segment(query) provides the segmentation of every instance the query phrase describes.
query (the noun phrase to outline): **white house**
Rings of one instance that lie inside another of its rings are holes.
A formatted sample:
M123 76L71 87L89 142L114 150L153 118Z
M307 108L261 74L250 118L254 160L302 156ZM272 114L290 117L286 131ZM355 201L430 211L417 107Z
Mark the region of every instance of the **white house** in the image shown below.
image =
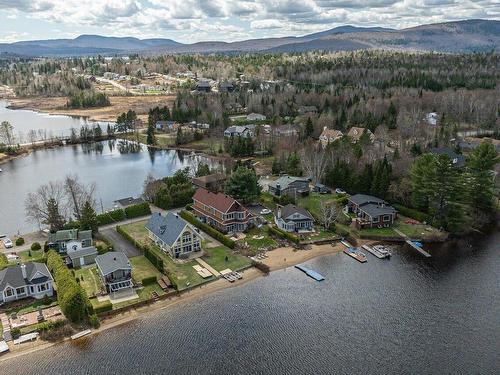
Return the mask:
M281 229L288 232L308 232L313 230L313 226L314 220L311 214L306 210L300 207L298 207L292 204L289 204L283 207L278 207L275 213L275 224Z
M169 212L164 217L159 213L154 213L151 217L146 225L150 239L156 243L164 252L170 255L173 259L180 258L187 258L191 253L201 251L201 243L202 239L199 233L188 223L176 214Z
M50 297L53 295L53 279L46 265L42 263L31 262L12 267L8 267L0 271L0 303L2 303L29 297L40 299L46 295Z

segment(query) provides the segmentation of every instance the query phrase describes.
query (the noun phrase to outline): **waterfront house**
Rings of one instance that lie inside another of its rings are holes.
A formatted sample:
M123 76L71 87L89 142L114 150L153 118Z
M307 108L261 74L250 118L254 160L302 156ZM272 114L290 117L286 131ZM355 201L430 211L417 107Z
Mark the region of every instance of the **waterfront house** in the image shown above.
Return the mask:
M193 209L196 215L199 220L212 226L224 233L242 232L249 228L254 223L254 217L249 210L240 203L228 195L221 193L214 193L202 188L198 188L193 197Z
M222 191L227 180L227 176L225 174L218 173L212 174L204 176L198 177L192 179L192 183L195 187L199 187L213 192L217 192Z
M158 121L155 123L155 127L157 131L163 131L165 132L175 130L179 127L179 124L173 121L169 121Z
M99 274L108 293L115 292L120 290L131 289L133 288L132 276L131 272L132 268L126 255L122 252L117 252L113 251L97 256L95 260Z
M287 232L309 232L313 230L314 219L310 213L306 210L304 208L298 207L292 204L289 204L283 207L278 206L278 207L275 211L275 223L279 229L283 230Z
M323 131L320 136L319 139L321 144L324 149L327 145L334 142L335 141L342 138L343 134L341 131L324 127Z
M266 120L266 116L258 113L251 113L246 116L247 121L264 121Z
M306 196L310 193L309 184L309 180L305 178L301 177L297 177L285 175L280 177L276 180L268 184L268 191L273 195L278 197L282 196L287 195L291 197Z
M231 138L239 137L242 138L252 138L254 135L255 126L251 125L247 125L243 126L234 125L229 127L224 131L224 137Z
M331 189L324 185L320 183L318 183L313 187L313 191L322 194L329 194L331 193Z
M63 253L67 252L67 248L71 248L75 250L92 246L92 230L86 230L70 229L68 230L61 230L54 233L49 233L48 238L48 244L49 248L57 250L59 253Z
M397 211L385 201L379 198L363 194L357 194L348 198L346 209L348 213L352 213L356 215L355 224L359 229L365 228L380 227L378 228L392 226L397 216Z
M366 132L368 136L370 142L373 143L375 139L374 135L370 130L366 128L356 127L351 127L348 132L347 134L351 139L353 143L357 143L365 133Z
M43 263L30 262L30 263L23 264L6 268L0 271L0 304L3 303L30 297L37 299L41 299L45 296L53 296L53 287L52 285L53 279L46 265Z
M432 153L438 155L443 155L447 156L454 167L459 168L464 167L465 165L465 157L462 155L457 153L452 149L448 147L442 147L438 148L434 148L429 151Z
M159 213L153 213L146 226L150 238L155 244L159 246L161 250L170 255L173 259L182 258L186 258L192 253L201 251L201 245L202 237L192 226L176 214L169 212L164 216Z
M141 204L146 202L144 198L140 197L136 198L132 197L125 197L127 198L122 198L115 201L113 202L117 205L114 205L118 207L124 208L135 205Z

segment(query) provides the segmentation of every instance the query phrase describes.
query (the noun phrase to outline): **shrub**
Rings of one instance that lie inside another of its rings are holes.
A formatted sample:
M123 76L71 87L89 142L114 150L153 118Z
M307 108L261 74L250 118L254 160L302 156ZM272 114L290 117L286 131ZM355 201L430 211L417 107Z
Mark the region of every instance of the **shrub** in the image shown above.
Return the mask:
M122 209L117 209L112 211L97 215L96 219L97 219L98 226L101 226L118 222L125 220L125 211Z
M296 244L300 244L300 238L290 233L284 231L278 228L270 226L268 226L268 234L278 236L292 242Z
M16 247L17 246L21 246L25 244L25 241L23 237L18 237L15 242Z
M129 233L124 230L121 226L116 226L116 231L120 234L128 241L132 244L139 250L144 253L144 249L141 243L137 242L135 239L131 237Z
M185 220L203 231L229 248L234 249L236 243L217 230L206 224L199 221L196 217L184 210L180 212L180 216Z
M95 313L89 316L89 324L94 328L99 328L100 324L100 322L98 317Z
M7 256L3 253L0 253L0 270L8 266L9 263L8 262Z
M17 327L13 328L12 328L10 332L13 338L16 338L20 336L21 334L21 329Z
M80 222L78 221L71 221L64 224L63 228L64 230L73 229L79 229L80 227Z
M431 223L432 219L430 216L424 213L412 208L409 208L399 204L394 204L393 207L401 214L408 217L418 221L420 222L424 222Z
M125 208L125 214L128 219L130 219L151 214L151 210L149 205L150 204L146 202L134 205Z
M54 278L57 288L58 302L64 315L72 322L80 322L88 316L88 309L89 301L85 291L76 280L69 269L67 268L62 259L53 249L47 253L47 265Z
M31 246L31 250L34 251L36 251L41 250L41 246L39 242L34 242Z
M157 277L155 276L151 276L143 278L141 282L143 286L151 285L156 283L157 281Z
M112 305L110 301L106 301L104 302L98 306L93 308L94 314L98 314L112 310Z
M142 246L142 249L145 257L154 265L156 269L162 273L164 272L164 263L162 258L147 246Z

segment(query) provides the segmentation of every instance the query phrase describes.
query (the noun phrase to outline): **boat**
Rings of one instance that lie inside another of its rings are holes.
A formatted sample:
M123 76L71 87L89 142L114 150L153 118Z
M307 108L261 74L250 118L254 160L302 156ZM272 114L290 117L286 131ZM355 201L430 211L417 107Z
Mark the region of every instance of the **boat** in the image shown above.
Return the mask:
M391 254L388 250L387 251L383 245L376 245L372 247L367 245L363 245L362 248L367 251L369 252L378 258L381 259L387 258L391 256Z
M3 171L0 167L0 172L4 172Z
M295 269L296 268L302 271L308 276L316 280L317 281L321 281L325 279L323 276L315 271L304 266L299 264L300 265L295 265Z
M356 248L352 247L349 248L344 250L343 252L348 255L360 262L363 263L367 262L367 259L365 254L361 252Z

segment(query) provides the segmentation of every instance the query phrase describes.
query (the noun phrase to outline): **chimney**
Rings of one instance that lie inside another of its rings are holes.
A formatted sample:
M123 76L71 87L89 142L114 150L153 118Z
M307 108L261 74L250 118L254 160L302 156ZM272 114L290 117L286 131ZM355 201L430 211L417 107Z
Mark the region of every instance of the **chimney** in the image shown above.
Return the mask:
M324 125L323 130L327 130L327 126L325 126Z
M278 207L277 214L277 218L280 219L281 217L281 207Z
M21 268L23 279L27 279L26 266L25 264L21 264L20 268L21 266Z

